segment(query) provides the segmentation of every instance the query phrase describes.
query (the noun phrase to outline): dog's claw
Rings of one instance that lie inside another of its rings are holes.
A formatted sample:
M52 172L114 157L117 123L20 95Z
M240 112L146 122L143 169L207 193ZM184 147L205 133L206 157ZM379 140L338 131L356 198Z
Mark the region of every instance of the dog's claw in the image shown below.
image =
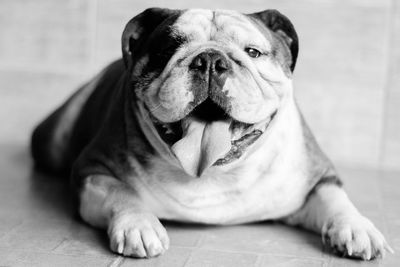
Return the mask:
M395 252L390 246L390 244L389 246L386 242L385 245L385 249L392 254L395 254Z
M124 253L123 252L123 244L121 243L119 243L117 248L117 252L120 254Z
M347 254L350 256L352 256L353 251L352 248L351 244L350 243L346 243Z
M331 219L331 221L327 222L322 229L322 240L324 244L329 244L332 249L341 255L348 256L354 258L360 258L368 261L374 258L383 257L386 250L392 253L395 251L387 244L383 236L368 219L360 215L348 216L343 215Z
M146 257L155 257L164 253L169 244L169 240L165 229L154 215L145 213L138 213L129 211L117 215L112 218L108 231L111 250L119 254L127 256L143 258Z

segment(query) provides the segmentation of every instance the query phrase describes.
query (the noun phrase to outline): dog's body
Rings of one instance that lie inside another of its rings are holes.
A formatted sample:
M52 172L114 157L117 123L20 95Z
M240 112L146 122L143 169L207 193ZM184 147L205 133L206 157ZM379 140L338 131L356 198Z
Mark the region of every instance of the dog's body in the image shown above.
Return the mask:
M127 25L122 40L124 59L113 63L82 88L35 130L32 143L33 154L37 165L56 171L72 169L72 185L78 200L80 216L90 224L108 229L111 250L125 255L141 257L159 255L168 248L169 242L165 230L157 218L211 224L228 224L277 219L321 232L329 245L346 254L367 259L384 254L385 247L390 250L383 237L367 219L359 214L342 189L332 165L319 148L303 119L294 100L291 75L295 65L298 48L297 36L291 23L278 12L271 10L246 16L236 12L199 10L177 11L161 9L149 9L133 19Z

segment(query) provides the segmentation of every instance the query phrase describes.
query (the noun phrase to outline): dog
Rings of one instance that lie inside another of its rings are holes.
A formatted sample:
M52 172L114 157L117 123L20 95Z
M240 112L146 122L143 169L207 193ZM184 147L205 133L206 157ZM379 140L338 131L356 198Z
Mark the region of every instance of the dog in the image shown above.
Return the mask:
M292 75L295 68L299 47L297 34L289 19L274 9L252 14L221 10L214 11L198 9L178 10L150 8L130 20L122 33L122 58L111 64L81 88L34 130L31 147L35 165L45 170L57 172L70 171L72 192L75 197L78 212L82 219L92 226L107 229L111 250L116 253L134 257L154 257L162 254L169 248L169 237L159 219L207 224L226 225L268 220L275 220L309 229L321 234L323 243L342 255L367 260L382 256L392 250L376 227L356 209L346 194L332 164L320 149L296 105L293 93Z

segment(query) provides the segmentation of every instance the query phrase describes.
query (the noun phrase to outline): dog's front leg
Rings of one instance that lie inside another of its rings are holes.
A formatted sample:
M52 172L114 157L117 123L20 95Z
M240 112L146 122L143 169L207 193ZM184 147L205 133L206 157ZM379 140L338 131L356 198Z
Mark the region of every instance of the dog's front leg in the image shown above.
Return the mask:
M107 229L110 242L110 248L114 252L128 256L139 257L153 257L162 254L168 249L169 243L167 232L156 216L149 212L136 196L134 190L124 183L112 177L101 175L93 175L87 177L84 181L80 195L80 200L79 211L82 218L88 223L94 226Z
M339 185L331 183L322 183L315 188L302 208L297 212L285 219L285 222L294 225L299 225L322 234L322 238L323 244L329 246L335 251L343 255L368 260L377 257L383 257L386 250L393 252L383 236L370 220L363 216L359 212L349 199L346 193Z

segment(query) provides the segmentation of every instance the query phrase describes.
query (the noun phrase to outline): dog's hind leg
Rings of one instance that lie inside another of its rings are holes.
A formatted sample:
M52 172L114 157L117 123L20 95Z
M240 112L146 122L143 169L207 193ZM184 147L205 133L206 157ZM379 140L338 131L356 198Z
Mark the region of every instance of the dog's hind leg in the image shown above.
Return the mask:
M70 141L74 125L78 118L84 104L96 87L103 74L101 73L84 85L67 100L62 106L57 109L48 117L35 128L31 138L31 152L36 166L47 171L60 172L68 170L71 163L69 147L70 147Z

